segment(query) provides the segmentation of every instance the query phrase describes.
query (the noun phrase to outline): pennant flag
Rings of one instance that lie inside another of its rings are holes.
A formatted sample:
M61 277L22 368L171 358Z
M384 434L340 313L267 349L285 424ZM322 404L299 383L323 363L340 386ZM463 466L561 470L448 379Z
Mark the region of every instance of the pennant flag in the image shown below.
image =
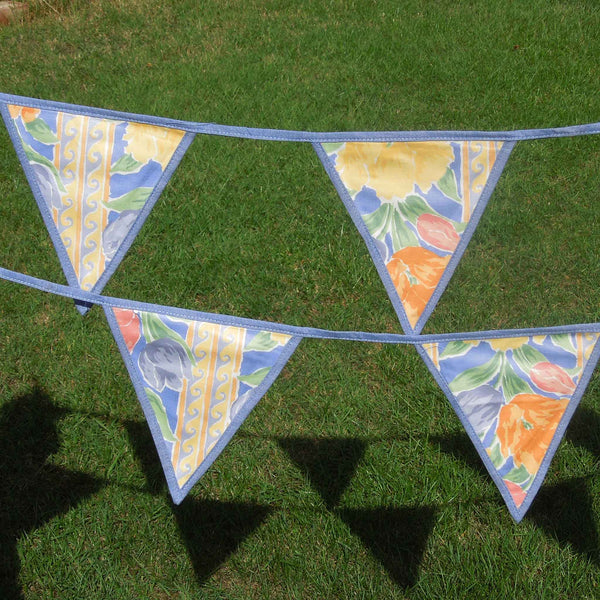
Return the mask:
M513 146L513 142L487 141L408 141L404 142L349 142L315 145L315 149L365 241L406 333L420 332L448 282L472 235Z
M295 349L301 338L283 334L179 318L156 313L117 308L105 308L106 314L133 381L157 447L173 500L179 504L194 484L213 462L275 379Z
M504 498L511 513L517 522L522 519L542 483L553 456L597 362L600 347L597 343L600 334L573 331L569 333L522 335L518 337L492 337L480 340L454 339L448 342L423 344L419 351L438 382L446 394Z
M100 291L125 254L194 136L181 130L154 125L55 110L50 104L43 108L1 103L0 107L10 134L70 285L86 291ZM88 307L78 302L80 312L85 312Z

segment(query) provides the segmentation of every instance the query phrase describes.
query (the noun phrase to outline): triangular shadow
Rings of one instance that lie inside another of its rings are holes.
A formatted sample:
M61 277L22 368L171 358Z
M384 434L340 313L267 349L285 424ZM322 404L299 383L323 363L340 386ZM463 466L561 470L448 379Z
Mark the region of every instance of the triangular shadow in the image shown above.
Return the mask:
M28 393L11 400L0 408L0 598L8 600L24 598L18 580L20 565L17 549L17 543L23 534L41 527L51 519L67 512L84 499L96 493L103 485L102 481L91 476L48 464L46 460L60 449L56 422L66 413L54 405L48 395L42 390L36 387Z
M160 494L164 491L166 484L164 475L156 448L149 428L147 422L125 421L124 425L135 454L139 461L146 480L147 490L151 494L156 495Z
M430 442L438 445L442 452L464 463L466 466L489 479L489 474L468 435L464 433L456 433L445 436L433 436L429 438Z
M263 523L272 511L268 506L252 504L193 499L188 497L182 504L174 508L174 513L195 572L200 584L204 584L237 549L241 543Z
M549 536L555 539L562 545L569 545L576 552L585 556L597 565L600 565L600 553L598 532L591 498L586 480L582 478L573 478L555 485L542 487L526 517L543 529Z
M366 443L360 439L352 438L337 438L325 439L303 438L280 438L276 441L306 476L316 491L320 494L329 510L337 506L342 495L348 486L366 449Z
M373 509L341 509L335 511L353 532L382 564L393 581L399 586L406 589L414 586L418 579L419 566L421 564L427 541L433 527L437 510L433 507L385 507Z
M585 407L580 406L574 414L572 419L566 432L566 438L575 445L584 448L600 459L600 415L595 411Z

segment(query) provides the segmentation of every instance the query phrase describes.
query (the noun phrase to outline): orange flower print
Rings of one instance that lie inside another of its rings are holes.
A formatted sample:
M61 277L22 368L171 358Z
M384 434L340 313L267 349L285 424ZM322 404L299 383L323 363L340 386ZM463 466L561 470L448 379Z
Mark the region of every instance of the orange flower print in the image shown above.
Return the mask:
M394 254L386 266L404 307L410 324L414 327L424 310L436 287L450 259L450 256L441 257L426 248L418 247L406 247Z
M38 117L40 113L39 109L8 104L9 113L12 119L17 119L20 115L24 123L29 123L33 121Z
M511 401L500 409L497 433L502 454L506 458L512 455L516 468L524 465L529 473L535 474L538 470L551 442L557 427L568 405L568 399L555 400L540 395L538 394L517 394Z
M336 167L346 187L359 192L365 185L373 189L380 198L390 201L393 197L402 198L413 192L416 184L424 193L428 192L432 185L443 177L454 158L453 150L449 142L397 142L393 143L349 142L338 152Z

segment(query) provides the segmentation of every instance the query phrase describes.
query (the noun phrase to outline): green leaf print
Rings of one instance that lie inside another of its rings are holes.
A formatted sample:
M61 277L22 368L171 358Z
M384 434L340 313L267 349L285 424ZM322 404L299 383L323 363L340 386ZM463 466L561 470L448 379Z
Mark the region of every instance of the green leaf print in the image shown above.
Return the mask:
M448 343L439 357L441 360L445 358L452 357L461 356L467 353L471 348L472 350L474 344L460 340L456 340Z
M503 478L523 487L524 484L527 483L531 476L531 475L522 464L519 468L514 468L508 473Z
M152 313L141 312L143 333L148 343L161 339L169 338L179 343L185 351L192 364L196 364L196 361L191 350L186 342L178 333L167 326L163 322L158 316Z
M176 443L177 439L173 434L170 428L166 411L159 396L150 388L146 387L145 390L153 412L155 416L163 437L165 440Z
M502 387L504 397L506 402L510 402L517 394L524 393L532 393L533 391L527 382L525 381L515 373L509 362L505 359L503 362L500 379L500 384Z
M27 159L31 162L37 163L45 166L50 169L52 173L56 180L58 187L61 192L66 192L66 188L65 188L59 175L58 171L53 163L49 160L43 156L38 153L30 147L23 144L23 146Z
M449 385L452 392L457 393L473 389L490 382L496 376L500 369L502 364L502 358L499 352L491 359L482 365L468 369L456 376Z
M576 355L577 351L574 345L570 334L557 334L551 336L551 339L554 344L562 348L572 354Z
M373 212L363 216L363 219L369 231L373 237L383 240L388 230L388 223L391 215L389 214L391 206L385 203Z
M442 178L437 182L437 186L443 194L449 198L458 202L462 203L459 197L456 179L455 174L449 167L446 172Z
M143 164L134 159L130 154L124 154L111 168L111 173L129 173L134 172L140 169L143 165Z
M273 340L270 332L265 331L261 331L248 343L244 349L246 351L258 351L269 352L279 345L278 341Z
M58 142L58 139L47 124L46 122L39 118L37 118L32 121L25 123L25 128L33 138L45 144L54 144Z
M398 203L398 209L404 217L407 220L416 225L417 220L422 214L426 213L438 215L438 213L432 208L420 197L415 195L411 195L406 197L403 201Z
M249 375L243 376L239 376L238 379L243 382L253 387L258 386L264 379L270 371L271 367L264 367L259 369L253 373Z
M546 362L547 358L540 352L531 346L526 344L513 350L513 357L519 366L528 374L533 366L540 362Z
M120 212L127 210L139 210L144 206L153 189L149 187L141 187L135 189L128 193L118 198L104 203L105 207L110 210L114 210Z
M500 445L496 437L490 448L488 453L491 460L493 464L497 469L501 468L506 461L504 457L501 452Z
M340 143L323 143L322 145L325 151L328 155L335 153L345 145L345 141Z
M394 210L392 220L391 234L392 240L392 246L394 251L397 251L403 248L411 246L418 246L419 242L416 236L402 218L401 214L396 210Z

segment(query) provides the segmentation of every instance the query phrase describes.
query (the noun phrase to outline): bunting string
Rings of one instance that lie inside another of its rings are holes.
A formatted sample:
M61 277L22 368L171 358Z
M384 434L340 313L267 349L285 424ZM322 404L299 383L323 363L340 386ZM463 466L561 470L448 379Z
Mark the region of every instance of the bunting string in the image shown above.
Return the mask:
M0 111L68 281L67 286L0 268L1 279L72 299L82 314L95 305L102 306L151 430L173 500L178 504L206 471L275 380L303 338L413 345L454 409L515 520L521 521L542 483L554 455L600 357L600 323L537 328L423 335L422 331L464 253L517 141L600 133L600 123L568 127L512 131L310 132L239 127L182 121L0 94ZM367 247L405 333L384 333L324 330L159 305L101 295L102 290L126 254L196 135L213 135L311 144Z

